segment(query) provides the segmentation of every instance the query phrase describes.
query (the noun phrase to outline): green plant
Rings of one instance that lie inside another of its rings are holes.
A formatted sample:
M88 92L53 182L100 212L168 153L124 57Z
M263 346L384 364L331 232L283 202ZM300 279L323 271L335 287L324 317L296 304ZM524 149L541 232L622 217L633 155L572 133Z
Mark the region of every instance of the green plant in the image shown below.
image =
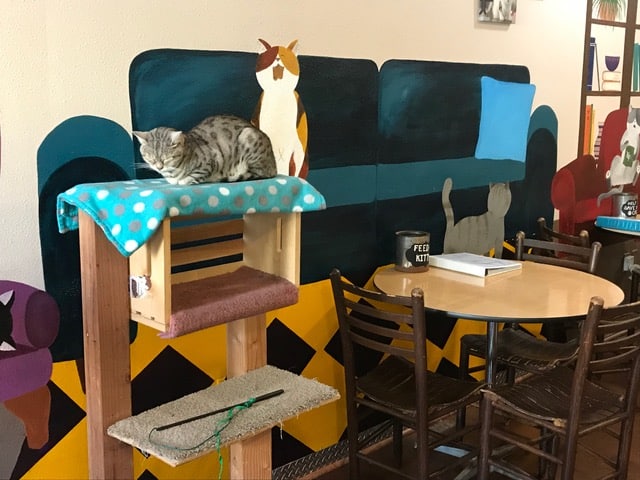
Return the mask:
M626 0L593 0L593 8L594 12L597 12L598 19L609 21L614 21L617 19L619 14L624 12L626 8Z

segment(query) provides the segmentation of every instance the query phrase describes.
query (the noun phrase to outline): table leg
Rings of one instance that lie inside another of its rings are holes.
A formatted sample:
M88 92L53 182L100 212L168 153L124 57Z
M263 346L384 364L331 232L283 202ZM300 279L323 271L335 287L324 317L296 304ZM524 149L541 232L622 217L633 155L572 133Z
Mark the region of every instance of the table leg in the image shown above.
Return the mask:
M489 388L495 384L496 376L497 336L498 338L498 323L490 321L487 324L487 342L486 363L485 370L486 374L485 381ZM489 477L489 468L483 469L482 466L487 465L489 456L491 452L489 445L490 437L488 429L483 429L480 438L480 449L477 466L478 466L477 478L480 480L487 480ZM480 400L480 419L481 425L485 426L490 424L492 420L492 414L489 402L482 396Z
M485 380L488 386L492 386L495 382L496 378L496 365L497 347L498 327L498 323L490 321L491 322L487 322L487 346L486 359Z
M86 385L86 411L87 415L89 478L94 479L116 479L133 478L133 454L130 446L107 435L106 430L112 424L131 415L131 394L129 337L128 266L127 259L120 254L89 216L79 211L79 231L81 266L82 305L84 332L84 354Z

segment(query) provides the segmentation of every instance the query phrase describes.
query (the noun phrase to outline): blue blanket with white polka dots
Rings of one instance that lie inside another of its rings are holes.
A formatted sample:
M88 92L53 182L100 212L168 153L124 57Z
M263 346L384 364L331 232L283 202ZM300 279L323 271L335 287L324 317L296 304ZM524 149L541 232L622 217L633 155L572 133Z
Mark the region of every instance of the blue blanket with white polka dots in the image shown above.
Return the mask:
M57 219L59 232L63 233L78 228L78 208L88 214L101 228L122 255L129 256L149 239L160 225L164 218L193 215L205 215L216 217L272 212L305 212L326 209L325 198L305 180L298 177L279 175L270 179L228 183L210 183L184 186L172 185L163 179L150 179L113 182L80 184L57 196Z

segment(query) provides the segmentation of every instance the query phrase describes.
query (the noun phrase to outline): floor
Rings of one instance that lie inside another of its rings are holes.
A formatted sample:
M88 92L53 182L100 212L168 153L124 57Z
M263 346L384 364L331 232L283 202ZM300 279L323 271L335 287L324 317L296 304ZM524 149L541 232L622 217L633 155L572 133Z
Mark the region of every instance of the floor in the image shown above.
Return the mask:
M597 478L608 471L599 460L587 452L581 449L578 454L577 465L574 479L585 480ZM348 480L348 466L345 459L305 476L303 480ZM634 435L631 453L631 462L628 474L628 480L640 480L640 405L639 411L635 418L634 427ZM361 473L360 477L364 480L392 480L394 476L385 471L361 464ZM411 458L413 443L412 435L407 435L405 439L404 448L405 455L403 472L411 473L415 467L415 458ZM614 451L610 437L603 435L590 438L590 445L594 446L598 451L604 452L608 450ZM515 461L524 469L534 471L538 461L530 454L520 454ZM389 445L384 445L376 450L376 455L380 460L391 459L391 454ZM431 457L436 468L448 459L444 456L437 454ZM469 412L470 420L477 418L477 408L471 408ZM508 478L496 473L492 473L491 479L496 480ZM439 477L440 480L449 480L455 477L455 472L449 475ZM464 439L472 443L477 443L477 435L472 434L473 438Z

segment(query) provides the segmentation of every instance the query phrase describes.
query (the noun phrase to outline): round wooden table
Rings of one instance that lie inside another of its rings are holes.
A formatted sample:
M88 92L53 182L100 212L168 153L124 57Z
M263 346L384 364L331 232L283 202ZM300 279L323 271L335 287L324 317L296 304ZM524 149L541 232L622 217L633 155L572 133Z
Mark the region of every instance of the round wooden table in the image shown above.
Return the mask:
M477 277L430 266L426 272L412 273L396 271L393 265L381 268L374 277L375 287L388 294L409 296L414 287L423 289L426 308L443 312L450 316L487 322L487 362L486 371L487 383L492 384L495 380L495 356L498 326L499 322L537 323L562 319L585 317L592 296L603 297L605 307L620 304L624 299L624 292L620 287L606 279L584 272L551 265L524 261L521 269L488 277Z

